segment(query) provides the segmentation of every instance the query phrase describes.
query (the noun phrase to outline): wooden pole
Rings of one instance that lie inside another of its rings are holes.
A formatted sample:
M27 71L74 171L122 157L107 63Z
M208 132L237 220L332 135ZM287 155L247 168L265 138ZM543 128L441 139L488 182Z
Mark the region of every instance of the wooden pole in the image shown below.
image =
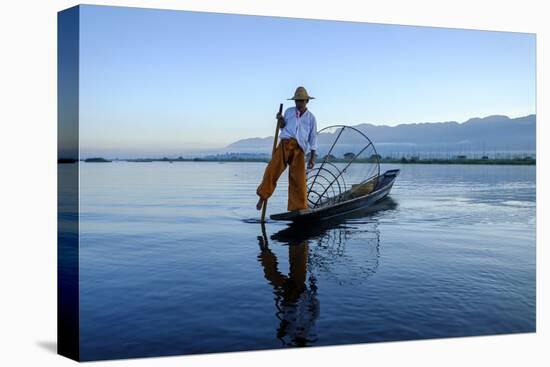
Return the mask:
M272 153L272 159L275 152L278 138L279 130L279 122L277 119L276 127L273 144ZM263 204L261 216L261 223L265 223L265 218L267 203L267 199L266 199ZM279 114L282 114L283 106L282 102L279 107Z

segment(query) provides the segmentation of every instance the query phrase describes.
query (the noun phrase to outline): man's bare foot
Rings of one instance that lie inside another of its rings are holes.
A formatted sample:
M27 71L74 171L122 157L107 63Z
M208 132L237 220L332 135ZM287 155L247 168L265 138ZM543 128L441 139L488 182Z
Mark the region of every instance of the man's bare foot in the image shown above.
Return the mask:
M261 198L260 198L256 205L256 209L259 210L261 210L264 203L264 200Z

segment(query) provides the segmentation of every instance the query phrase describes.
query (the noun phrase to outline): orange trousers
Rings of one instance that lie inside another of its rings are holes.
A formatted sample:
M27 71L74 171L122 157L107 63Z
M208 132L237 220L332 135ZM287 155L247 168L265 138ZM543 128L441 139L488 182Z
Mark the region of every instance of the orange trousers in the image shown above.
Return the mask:
M266 200L272 195L277 185L277 181L288 165L289 167L288 210L289 211L307 208L307 198L305 156L303 151L294 138L281 140L276 149L271 160L266 167L262 181L257 189L257 195Z

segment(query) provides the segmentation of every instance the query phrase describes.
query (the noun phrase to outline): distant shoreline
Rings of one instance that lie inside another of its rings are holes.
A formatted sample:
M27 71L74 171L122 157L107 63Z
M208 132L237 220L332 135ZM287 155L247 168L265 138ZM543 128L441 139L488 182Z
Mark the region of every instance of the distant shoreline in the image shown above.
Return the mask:
M429 159L407 158L404 157L400 159L393 159L383 158L379 160L379 164L445 164L454 165L458 164L467 165L536 165L536 159L530 158L496 159ZM160 159L154 158L126 159L117 159L111 160L103 158L90 158L88 159L81 159L80 162L87 163L102 163L123 162L140 163L163 162L171 163L176 162L218 162L222 163L229 162L259 162L268 163L270 159L256 158L233 158L225 159L203 158L180 158L174 159L164 158ZM78 160L63 158L58 160L58 164L76 163ZM341 159L332 159L330 163L346 163L350 161ZM363 159L361 160L355 160L354 163L374 163L369 159ZM319 160L317 164L322 163Z

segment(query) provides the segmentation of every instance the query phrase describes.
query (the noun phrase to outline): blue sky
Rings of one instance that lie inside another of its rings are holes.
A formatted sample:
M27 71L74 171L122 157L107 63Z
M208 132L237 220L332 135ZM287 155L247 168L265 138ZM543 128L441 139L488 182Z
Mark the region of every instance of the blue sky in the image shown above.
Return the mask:
M298 85L304 85L316 99L309 103L310 110L316 115L319 128L333 124L369 123L390 125L419 122L464 121L469 118L500 114L516 117L535 113L535 34L480 31L237 15L99 6L82 6L80 18L80 125L81 148L85 155L150 156L221 147L241 138L270 136L274 133L274 116L281 102L288 108L294 103L287 100Z

